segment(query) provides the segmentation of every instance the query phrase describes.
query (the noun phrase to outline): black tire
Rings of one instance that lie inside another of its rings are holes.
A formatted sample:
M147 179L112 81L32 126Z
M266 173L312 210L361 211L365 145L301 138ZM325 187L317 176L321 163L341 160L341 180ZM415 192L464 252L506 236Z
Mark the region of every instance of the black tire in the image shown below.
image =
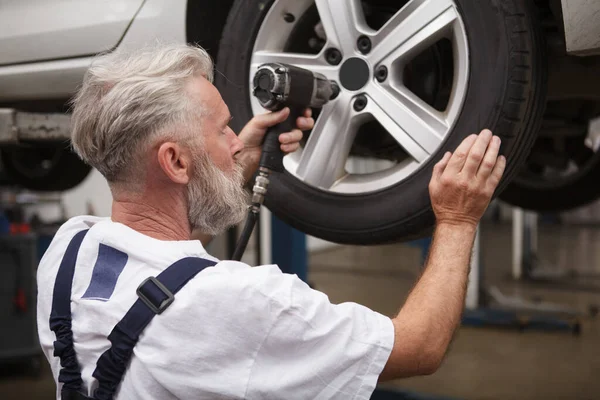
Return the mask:
M576 178L557 179L551 182L545 182L540 179L539 183L529 180L522 180L516 177L502 194L501 199L515 206L525 209L538 212L559 212L571 210L588 204L600 198L600 152L597 152L593 159L585 169L579 172Z
M81 183L89 174L91 167L86 164L72 151L68 145L60 145L58 146L19 148L5 148L0 151L2 173L5 179L5 184L16 185L34 191L62 191L70 189Z
M273 175L265 204L273 213L297 229L329 241L351 244L378 244L410 239L429 234L434 223L428 192L428 186L433 166L446 151L453 151L465 137L488 127L503 140L501 152L507 156L508 163L504 179L499 188L500 192L515 174L525 159L535 139L545 103L546 71L541 32L536 19L534 6L530 0L511 0L485 1L457 0L467 33L471 66L465 103L454 129L432 159L410 177L392 187L377 192L361 195L340 195L318 190L309 186L287 173ZM252 48L261 23L274 0L237 0L230 13L221 42L217 65L223 76L218 75L216 82L238 123L235 128L240 129L239 121L248 121L252 116L249 98L249 85L248 74Z
M600 101L595 99L577 98L551 101L547 103L545 119L563 121L571 128L572 136L554 136L542 126L541 131L546 133L538 138L523 168L499 197L514 206L537 212L559 212L571 210L588 204L600 198L600 186L598 182L600 175L600 151L585 141L595 137L597 128L592 127L590 122L600 117ZM588 62L600 63L600 58L594 59L587 58Z

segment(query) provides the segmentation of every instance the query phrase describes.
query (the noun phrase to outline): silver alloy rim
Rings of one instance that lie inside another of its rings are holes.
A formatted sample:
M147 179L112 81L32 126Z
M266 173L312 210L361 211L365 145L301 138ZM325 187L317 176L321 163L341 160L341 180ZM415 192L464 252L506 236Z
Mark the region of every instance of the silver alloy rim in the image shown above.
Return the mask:
M349 194L362 194L384 189L400 182L414 173L436 153L453 127L460 113L466 93L469 71L469 59L466 32L458 9L453 0L411 0L377 31L370 28L365 21L360 0L276 0L266 16L257 36L251 60L249 80L253 77L259 65L269 62L281 62L309 69L339 83L339 72L346 59L357 57L366 61L370 69L370 79L363 88L353 91L342 88L341 95L323 107L305 147L285 157L284 164L287 171L305 183L325 191ZM449 39L452 44L454 71L450 97L445 111L438 111L407 89L397 74L391 74L382 84L373 75L378 66L386 66L390 72L400 69L418 54L443 38ZM348 172L346 165L359 125L375 118L410 157L396 163L379 162L387 168L369 173ZM287 22L282 16L288 14L302 16L315 2L326 36L326 44L317 55L283 52L284 47L294 28L294 23ZM343 61L336 66L328 64L325 58L326 49L334 47L343 54ZM367 36L373 45L371 51L364 56L357 48L357 40L362 35ZM358 112L352 107L356 96L362 94L367 97L367 106ZM250 93L252 108L254 115L266 112Z

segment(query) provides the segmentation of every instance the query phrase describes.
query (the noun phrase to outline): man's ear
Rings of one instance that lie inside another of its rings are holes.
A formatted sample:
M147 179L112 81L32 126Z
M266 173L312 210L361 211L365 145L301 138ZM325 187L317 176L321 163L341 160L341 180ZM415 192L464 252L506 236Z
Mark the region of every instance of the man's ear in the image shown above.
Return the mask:
M158 150L158 163L165 174L172 182L186 185L189 181L191 174L191 167L192 165L191 154L183 148L180 144L173 142L166 142L161 144Z

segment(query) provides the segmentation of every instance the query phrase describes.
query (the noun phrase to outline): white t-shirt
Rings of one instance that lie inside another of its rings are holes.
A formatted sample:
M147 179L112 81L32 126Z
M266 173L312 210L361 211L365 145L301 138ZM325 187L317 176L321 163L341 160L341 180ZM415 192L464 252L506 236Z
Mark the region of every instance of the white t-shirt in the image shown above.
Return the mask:
M331 304L326 295L312 289L295 275L283 274L276 265L253 267L234 261L223 261L199 273L178 292L169 308L154 318L141 335L115 399L369 399L393 347L394 331L391 319L356 303ZM136 289L145 278L156 275L178 260L192 256L217 260L207 254L199 241L161 241L142 234L109 218L83 216L71 219L60 228L40 263L38 271L38 326L40 342L51 366L56 383L60 367L59 359L53 356L55 334L49 328L53 289L57 271L67 246L76 232L91 228L83 241L78 255L71 294L72 326L76 355L82 370L83 386L90 397L98 384L92 375L99 357L110 345L107 336L137 299ZM61 383L56 389L60 399Z

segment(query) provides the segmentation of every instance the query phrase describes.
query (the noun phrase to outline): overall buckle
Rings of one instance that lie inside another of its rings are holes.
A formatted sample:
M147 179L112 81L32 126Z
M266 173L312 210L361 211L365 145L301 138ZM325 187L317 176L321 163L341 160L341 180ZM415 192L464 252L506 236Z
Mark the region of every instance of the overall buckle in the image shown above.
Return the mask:
M161 314L174 300L174 294L158 280L154 277L149 277L140 284L136 291L139 298L156 314ZM158 288L166 298L164 299L158 299L156 291L152 286Z

